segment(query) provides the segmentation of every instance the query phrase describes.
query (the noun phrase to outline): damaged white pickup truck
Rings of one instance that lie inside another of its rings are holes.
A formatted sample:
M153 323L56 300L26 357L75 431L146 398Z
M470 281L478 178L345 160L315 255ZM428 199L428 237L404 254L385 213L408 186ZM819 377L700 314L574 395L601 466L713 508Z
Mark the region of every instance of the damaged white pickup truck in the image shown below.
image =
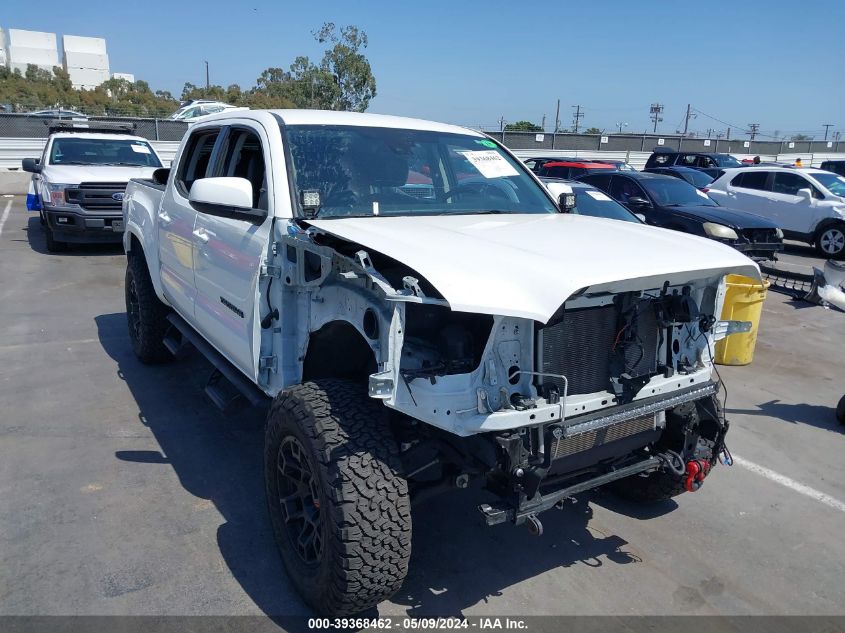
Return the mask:
M222 113L190 128L171 168L129 184L125 197L126 301L131 343L142 362L162 362L192 345L216 366L206 391L222 407L237 392L256 402L272 397L266 428L265 471L269 510L281 554L292 581L312 607L325 614L357 613L392 595L406 576L411 546L411 503L448 488L486 487L492 498L478 508L489 525L511 521L542 533L539 514L586 490L607 484L632 499L655 500L698 489L721 455L728 426L717 401L711 356L711 342L748 324L719 321L726 272L760 278L756 264L731 248L682 233L570 213L566 194L557 201L507 149L480 133L458 127L395 117L332 112L284 110Z

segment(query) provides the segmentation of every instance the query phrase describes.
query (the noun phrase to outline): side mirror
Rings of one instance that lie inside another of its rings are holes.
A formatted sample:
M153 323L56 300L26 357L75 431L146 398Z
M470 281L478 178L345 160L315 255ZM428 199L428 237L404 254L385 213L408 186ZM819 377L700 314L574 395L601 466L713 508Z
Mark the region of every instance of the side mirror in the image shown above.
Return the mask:
M635 213L637 214L634 214L638 219L644 223L646 223L647 222L646 217L644 214L640 213Z
M22 160L22 167L23 171L38 174L36 173L41 173L40 159L32 158L26 158Z
M651 206L651 203L646 199L642 197L636 196L632 196L628 198L627 203L633 206L644 207Z
M812 204L814 201L811 189L807 188L802 188L798 190L796 195Z
M152 177L153 182L160 185L166 185L169 178L170 168L158 168L153 172Z
M253 198L252 185L248 179L236 177L210 177L196 180L191 187L189 198L191 205L201 211L219 212L227 209L262 217L265 212L253 212Z

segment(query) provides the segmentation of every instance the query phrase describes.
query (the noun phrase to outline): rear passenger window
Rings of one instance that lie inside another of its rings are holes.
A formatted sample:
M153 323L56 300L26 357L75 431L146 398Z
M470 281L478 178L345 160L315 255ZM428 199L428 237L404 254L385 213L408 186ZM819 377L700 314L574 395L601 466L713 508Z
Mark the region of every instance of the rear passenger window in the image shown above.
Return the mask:
M570 176L570 168L562 166L556 166L554 167L544 167L542 170L542 175L555 178L568 179Z
M769 172L756 170L738 174L731 182L731 186L749 189L768 191L767 183Z
M189 140L181 159L177 174L176 183L182 190L183 194L188 195L194 182L206 176L212 152L220 132L219 128L210 130L204 130L194 133Z
M253 132L249 130L233 128L225 144L225 155L219 175L223 176L245 178L251 183L253 194L253 208L264 210L268 210L265 162L259 137Z
M693 154L689 155L683 155L677 163L677 164L688 167L696 167L698 160L698 156Z

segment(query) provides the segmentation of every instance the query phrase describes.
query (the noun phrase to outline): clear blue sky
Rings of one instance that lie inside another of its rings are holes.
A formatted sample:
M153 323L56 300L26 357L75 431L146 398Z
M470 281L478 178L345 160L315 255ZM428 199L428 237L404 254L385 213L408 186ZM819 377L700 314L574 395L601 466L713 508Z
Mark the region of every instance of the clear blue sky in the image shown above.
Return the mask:
M686 105L738 127L760 122L762 133L804 132L821 137L823 123L832 123L845 134L845 4L844 0L664 2L640 0L509 2L462 0L417 2L248 0L138 1L41 0L9 2L0 14L0 26L107 38L112 71L128 72L178 96L185 81L204 84L204 58L210 62L212 84L251 86L264 67L287 67L299 53L318 60L322 51L310 34L325 21L359 25L370 37L369 56L379 89L369 111L421 117L468 125L496 126L499 118L553 123L556 99L561 98L561 125L570 126L573 104L581 104L586 113L581 125L612 129L617 122L627 122L629 132L650 128L648 105L656 101L666 106L659 129L669 134L682 124ZM728 126L700 114L691 123L692 130L724 129Z

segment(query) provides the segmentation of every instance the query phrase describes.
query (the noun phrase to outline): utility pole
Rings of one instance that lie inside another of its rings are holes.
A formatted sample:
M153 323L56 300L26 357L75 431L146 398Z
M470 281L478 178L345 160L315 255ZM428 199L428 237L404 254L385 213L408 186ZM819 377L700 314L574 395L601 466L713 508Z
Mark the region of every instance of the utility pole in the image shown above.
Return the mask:
M210 88L209 69L209 64L207 60L204 60L205 65L206 69L206 90L207 92Z
M749 123L749 131L745 133L750 135L750 140L753 141L758 133L760 124L756 123Z
M684 125L683 136L686 136L688 132L688 126L690 118L694 118L696 115L691 113L691 104L688 103L685 117L685 121Z
M545 132L545 129L546 115L544 114L543 113L541 125L541 129Z
M557 102L555 121L554 133L558 132L560 128L560 99L558 99Z
M726 136L726 140L730 141L730 136L731 128L729 127L728 126Z
M499 121L500 125L500 132L504 133L504 129L505 121L503 116L501 116Z
M827 141L829 129L830 128L834 126L834 124L822 124L825 129L825 131L824 140Z
M577 110L573 116L573 123L574 133L578 133L579 128L580 124L580 120L584 117L584 113L581 108L580 104L571 106Z
M707 138L710 139L712 134L714 131L714 129L712 128L708 128L707 131Z
M656 133L658 123L664 119L660 116L664 109L664 106L658 103L652 103L650 106L650 117L653 122L653 133Z

